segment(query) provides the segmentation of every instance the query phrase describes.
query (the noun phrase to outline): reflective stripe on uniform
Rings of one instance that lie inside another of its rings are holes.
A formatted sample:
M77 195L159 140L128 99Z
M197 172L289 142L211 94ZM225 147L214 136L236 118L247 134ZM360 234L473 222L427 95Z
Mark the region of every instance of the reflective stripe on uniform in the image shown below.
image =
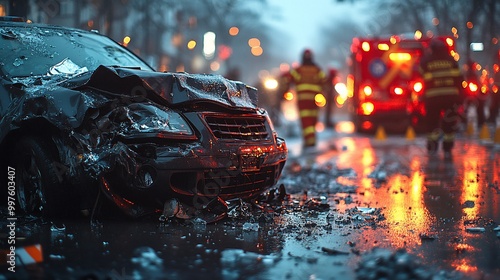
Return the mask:
M430 88L425 92L425 96L427 97L431 97L443 95L457 95L459 94L459 90L455 87L444 87L442 88Z
M301 83L296 85L296 90L300 92L301 91L314 91L319 92L323 89L322 88L320 85L315 84Z
M455 139L455 134L451 133L452 134L444 134L443 139L444 142L453 142Z
M429 72L424 73L423 77L425 81L426 81L430 80L434 78L451 77L459 77L461 74L459 69L448 69L450 70L446 70Z
M314 100L315 98L316 93L299 93L298 96L298 100Z
M318 116L318 110L314 109L310 110L304 109L305 110L300 110L300 117L314 117Z
M438 132L433 132L428 134L427 135L427 139L433 141L437 141L439 138L440 137L440 133Z
M315 145L316 142L316 138L315 137L312 137L305 139L305 144L308 146Z
M315 134L315 127L313 126L309 126L304 128L303 129L303 135L307 136L307 135L311 134Z
M290 71L290 73L294 80L298 81L299 79L300 81L301 75L294 69Z

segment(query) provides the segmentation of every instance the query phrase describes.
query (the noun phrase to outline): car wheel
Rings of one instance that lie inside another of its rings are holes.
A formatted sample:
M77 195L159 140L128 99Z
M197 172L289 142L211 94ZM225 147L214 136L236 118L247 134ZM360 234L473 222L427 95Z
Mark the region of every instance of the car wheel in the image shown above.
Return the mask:
M11 161L16 169L16 185L17 203L21 211L28 215L32 215L42 217L54 217L63 215L64 197L62 191L62 186L57 168L55 152L53 147L44 139L36 137L27 137L17 142L14 152L11 157Z

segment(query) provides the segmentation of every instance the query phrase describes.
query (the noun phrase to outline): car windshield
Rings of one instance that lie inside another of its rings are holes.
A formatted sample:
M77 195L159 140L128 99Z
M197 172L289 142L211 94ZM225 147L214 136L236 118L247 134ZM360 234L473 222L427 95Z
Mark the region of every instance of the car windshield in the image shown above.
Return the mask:
M153 70L152 68L133 54L109 38L95 33L47 27L42 27L26 25L22 27L6 26L0 28L0 64L5 74L15 77L41 76L50 74L50 70L53 66L69 60L78 68L93 71L100 65L112 66L137 67L147 70Z

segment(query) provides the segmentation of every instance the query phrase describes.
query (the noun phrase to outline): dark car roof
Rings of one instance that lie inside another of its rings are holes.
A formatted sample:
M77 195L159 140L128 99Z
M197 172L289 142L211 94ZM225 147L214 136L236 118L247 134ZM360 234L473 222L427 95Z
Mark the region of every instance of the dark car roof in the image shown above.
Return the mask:
M55 25L40 23L25 22L25 21L21 22L17 21L11 21L1 20L0 18L0 26L7 27L26 27L24 28L36 27L52 29L56 29L72 31L79 32L89 32L103 36L106 36L101 34L97 31L96 30L90 31L85 30L71 27ZM0 17L1 18L6 18L4 17Z
M114 42L118 45L122 45L116 41L109 37L103 34L101 34L96 30L89 31L87 30L77 28L47 24L39 23L34 23L22 21L22 22L11 20L4 20L10 17L1 17L0 22L0 28L6 27L9 28L28 28L26 29L35 28L54 30L59 30L69 32L73 32L83 34L91 34L94 36L100 36ZM157 71L140 57L127 48L122 46L124 50L139 60L145 65L146 65L150 68L146 70ZM0 36L4 35L0 33Z

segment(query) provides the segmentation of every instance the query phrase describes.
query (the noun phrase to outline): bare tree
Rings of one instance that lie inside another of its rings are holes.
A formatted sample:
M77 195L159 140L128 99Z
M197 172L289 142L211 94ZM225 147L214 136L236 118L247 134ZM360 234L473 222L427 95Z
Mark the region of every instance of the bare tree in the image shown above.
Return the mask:
M452 35L452 27L456 28L458 32L456 36L459 49L467 59L471 56L470 43L477 41L483 42L486 46L486 50L490 51L495 48L494 44L499 41L492 40L492 38L498 38L499 14L499 10L500 2L495 0L475 0L465 1L443 0L439 1L429 0L409 0L403 1L389 0L385 0L377 3L377 8L378 12L374 19L378 23L373 31L379 34L398 34L405 30L411 32L416 30L427 31L433 31L434 34L441 35ZM433 22L434 18L438 20Z

